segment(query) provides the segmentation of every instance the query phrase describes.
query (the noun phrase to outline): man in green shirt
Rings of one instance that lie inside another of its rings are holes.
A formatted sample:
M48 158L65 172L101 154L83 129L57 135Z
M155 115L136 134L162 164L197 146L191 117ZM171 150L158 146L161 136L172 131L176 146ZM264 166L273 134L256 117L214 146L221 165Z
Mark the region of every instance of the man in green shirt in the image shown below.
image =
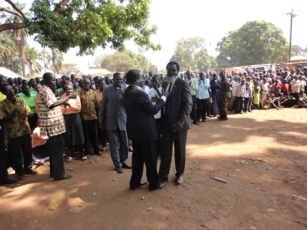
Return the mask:
M22 87L22 91L19 95L19 97L25 100L27 105L29 106L30 110L28 117L28 121L30 125L31 131L33 131L37 125L38 116L37 115L35 106L34 99L36 95L30 93L30 87L27 85L23 85Z

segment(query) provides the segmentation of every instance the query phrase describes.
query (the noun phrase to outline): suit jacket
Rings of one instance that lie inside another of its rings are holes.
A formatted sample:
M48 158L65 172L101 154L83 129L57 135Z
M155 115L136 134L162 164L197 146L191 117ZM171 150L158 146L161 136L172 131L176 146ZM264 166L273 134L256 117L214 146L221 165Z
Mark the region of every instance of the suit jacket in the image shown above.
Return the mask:
M124 103L127 113L127 128L128 138L135 141L149 141L158 139L158 134L155 120L154 115L166 104L162 99L158 99L155 105L153 105L147 94L138 87L133 85L129 85L124 94Z
M177 78L172 87L171 93L170 94L167 99L167 106L166 110L168 111L163 110L162 116L162 120L164 119L168 119L169 125L171 126L170 128L179 121L181 121L185 123L183 129L187 129L191 128L190 111L191 113L193 103L192 102L192 97L189 88L188 83L182 79L178 77ZM162 87L165 91L167 87L168 83L169 82L163 82Z
M118 127L120 131L126 130L126 125L127 117L123 102L123 95L121 94L118 96L114 87L110 86L105 88L99 110L99 118L100 120L103 124L106 130L108 130L112 131L117 130Z

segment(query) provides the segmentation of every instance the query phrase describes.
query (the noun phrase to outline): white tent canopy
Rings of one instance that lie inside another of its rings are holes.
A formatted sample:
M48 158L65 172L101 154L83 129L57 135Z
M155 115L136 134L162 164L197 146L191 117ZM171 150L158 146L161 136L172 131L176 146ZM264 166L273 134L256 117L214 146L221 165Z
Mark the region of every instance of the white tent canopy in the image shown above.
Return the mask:
M77 79L78 78L82 78L83 75L98 76L112 75L112 72L108 71L110 70L104 69L83 69L79 70L76 74Z
M306 61L307 59L306 57L302 56L292 56L290 60L291 61Z
M8 78L15 78L22 77L22 76L17 74L10 70L4 67L0 67L0 74L1 74L7 77Z

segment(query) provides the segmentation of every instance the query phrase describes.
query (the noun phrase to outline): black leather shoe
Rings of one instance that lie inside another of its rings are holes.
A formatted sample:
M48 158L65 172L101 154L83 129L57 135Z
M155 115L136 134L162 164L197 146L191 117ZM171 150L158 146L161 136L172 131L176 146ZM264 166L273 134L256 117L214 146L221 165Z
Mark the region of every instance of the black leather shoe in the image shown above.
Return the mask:
M3 185L12 184L18 182L16 180L12 180L8 178L4 179L0 179L0 184Z
M121 174L122 172L123 174L123 171L121 167L115 169L117 173Z
M198 125L199 125L201 124L197 122L193 122L193 124Z
M37 171L36 171L32 169L27 169L26 171L25 169L25 174L28 175L37 175L38 174Z
M227 117L219 117L219 119L218 117L219 121L229 120L228 119Z
M140 181L140 183L136 186L130 186L130 190L134 190L138 188L139 187L141 187L145 185L147 183L144 181Z
M95 155L101 156L102 154L100 152L96 152Z
M68 174L64 175L63 177L59 178L54 178L54 180L64 180L72 178L72 176L70 175L66 175Z
M167 182L161 182L157 185L153 186L149 185L149 191L154 191L155 190L164 188L167 184Z
M132 169L132 167L126 164L122 164L122 168L128 169Z

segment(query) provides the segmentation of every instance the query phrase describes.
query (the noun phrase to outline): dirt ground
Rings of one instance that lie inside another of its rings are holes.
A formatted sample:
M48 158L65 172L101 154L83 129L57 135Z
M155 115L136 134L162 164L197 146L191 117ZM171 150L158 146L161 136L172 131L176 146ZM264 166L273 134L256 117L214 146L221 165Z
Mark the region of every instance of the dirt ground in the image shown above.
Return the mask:
M307 159L306 146L307 142L306 125L307 109L288 109L263 111L258 110L248 114L230 115L228 121L219 121L213 117L197 126L193 126L188 135L186 171L184 184L177 186L173 181L175 172L173 161L171 169L171 179L165 188L150 193L147 186L133 191L128 190L131 171L126 169L123 174L117 174L112 165L108 149L100 156L94 156L84 162L78 160L65 163L67 173L73 175L73 179L61 181L49 181L49 166L46 164L37 168L38 176L26 176L25 180L12 186L0 186L0 229L20 229L24 230L37 229L43 230L54 229L78 230L89 229L113 229L253 229L307 229ZM210 176L225 179L227 183L214 180Z

